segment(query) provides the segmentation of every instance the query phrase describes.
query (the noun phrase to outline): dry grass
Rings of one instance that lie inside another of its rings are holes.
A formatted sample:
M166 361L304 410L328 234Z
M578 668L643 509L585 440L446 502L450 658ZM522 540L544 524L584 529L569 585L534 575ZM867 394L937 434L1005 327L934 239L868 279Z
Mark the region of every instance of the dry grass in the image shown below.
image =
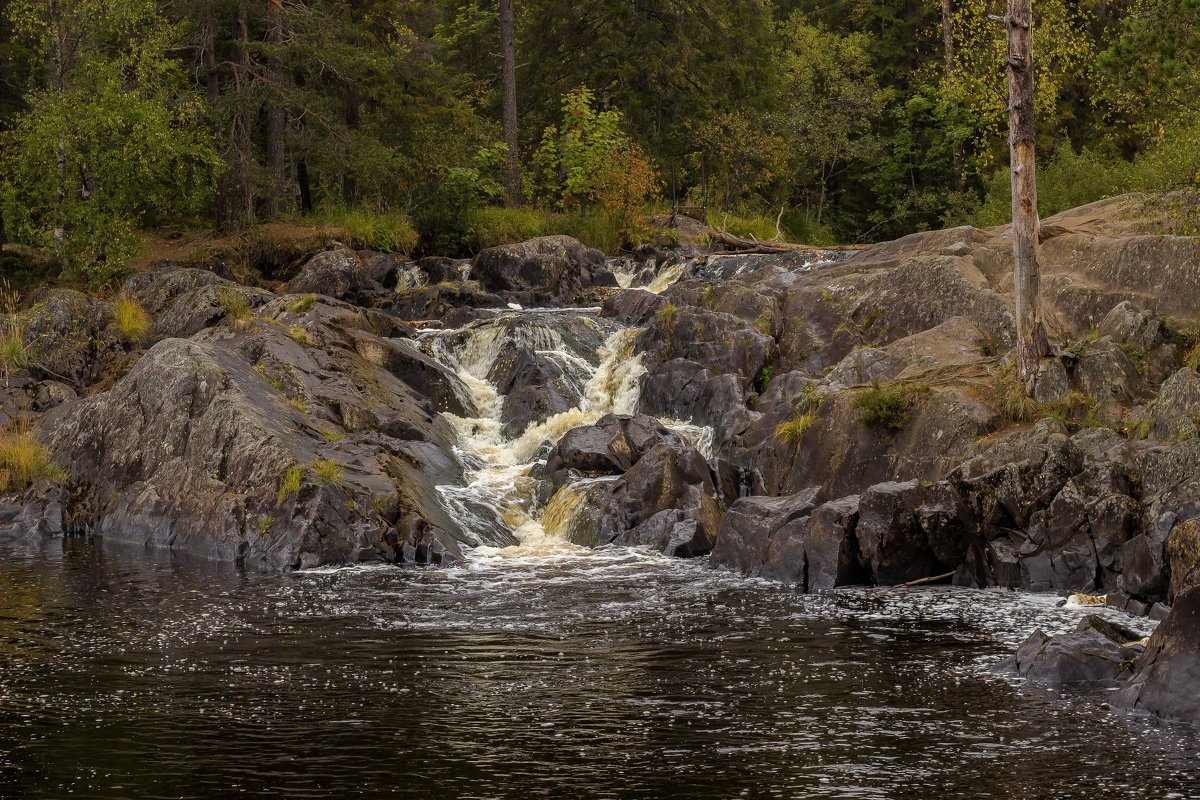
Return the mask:
M148 314L135 299L122 295L115 300L113 304L114 323L120 335L127 341L133 343L139 343L146 337L150 330L151 324Z
M25 343L26 325L24 319L16 312L20 294L10 288L8 280L0 280L0 347L0 371L6 380L11 373L25 368L29 363L29 350Z
M235 327L244 327L250 323L252 318L251 309L245 296L240 292L230 289L218 291L218 302L225 312L225 319Z
M46 479L61 482L66 479L66 472L53 461L47 449L41 444L27 427L19 426L13 430L0 434L0 486L6 491L22 491L38 480Z

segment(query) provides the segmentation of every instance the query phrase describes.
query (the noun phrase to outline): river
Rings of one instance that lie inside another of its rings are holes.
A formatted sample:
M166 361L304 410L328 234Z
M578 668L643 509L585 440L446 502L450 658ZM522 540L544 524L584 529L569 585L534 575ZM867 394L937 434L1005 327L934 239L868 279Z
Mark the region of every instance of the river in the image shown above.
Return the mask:
M447 797L1163 798L1200 796L1197 731L1108 711L1103 691L1048 693L992 671L1032 630L1067 631L1086 613L1043 595L955 589L850 589L815 597L637 548L586 548L569 543L573 515L590 497L586 479L542 497L532 470L566 431L610 413L634 413L644 366L634 347L637 332L598 317L596 309L509 309L451 331L430 327L413 341L455 373L465 416L452 417L465 481L438 488L445 507L473 541L462 564L447 568L348 567L266 575L83 539L6 546L0 553L0 796L5 798L354 797ZM495 366L523 353L538 359L569 407L526 426L506 418ZM712 430L664 418L667 428L711 458ZM657 292L679 276L666 270L643 278ZM1148 633L1150 622L1122 619Z

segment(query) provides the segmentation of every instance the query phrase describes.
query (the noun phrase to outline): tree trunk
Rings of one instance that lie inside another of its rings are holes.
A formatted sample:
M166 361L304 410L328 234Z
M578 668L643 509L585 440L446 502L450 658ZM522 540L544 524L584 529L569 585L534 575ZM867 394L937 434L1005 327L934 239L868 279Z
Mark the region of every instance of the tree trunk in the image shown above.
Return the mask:
M274 219L282 213L287 185L287 171L285 147L285 117L283 93L285 79L282 52L283 40L282 0L267 0L267 40L268 50L266 71L269 84L267 124L267 166L272 179L272 189L267 198L265 209L267 218Z
M207 96L209 103L210 113L217 108L220 98L220 81L219 68L216 53L216 25L213 10L213 0L207 0L202 4L201 11L202 54L206 78ZM218 178L213 203L214 222L217 228L222 228L228 223L229 189L229 177L223 174Z
M253 210L252 165L253 161L252 142L250 132L250 64L249 41L246 0L239 0L236 12L234 36L236 42L237 58L234 71L237 100L237 111L234 116L231 137L231 147L234 164L235 194L232 205L233 215L240 224L252 222Z
M1034 114L1034 70L1032 52L1032 19L1031 0L1008 0L1008 12L1005 18L1008 34L1007 69L1009 88L1011 182L1012 194L1012 226L1017 339L1017 376L1031 395L1035 388L1040 362L1050 352L1042 315L1038 258L1039 230L1036 189Z
M941 0L941 26L944 50L944 78L949 79L953 70L955 58L952 23L952 0ZM955 189L960 192L963 188L963 160L964 150L962 142L956 140L952 146L952 169Z
M500 27L502 70L502 95L504 135L508 151L507 169L505 176L505 184L509 205L513 207L520 207L521 193L516 85L515 24L514 0L499 0L500 10Z
M301 206L301 210L306 214L310 214L314 211L311 187L311 183L306 160L303 158L299 158L296 163L297 175L297 181L299 185Z
M346 88L345 99L345 122L348 130L352 132L351 143L354 139L353 132L357 131L360 125L360 106L361 100L356 86L350 85ZM357 182L355 172L347 165L347 170L343 173L342 184L342 191L343 201L347 207L353 207L357 202Z

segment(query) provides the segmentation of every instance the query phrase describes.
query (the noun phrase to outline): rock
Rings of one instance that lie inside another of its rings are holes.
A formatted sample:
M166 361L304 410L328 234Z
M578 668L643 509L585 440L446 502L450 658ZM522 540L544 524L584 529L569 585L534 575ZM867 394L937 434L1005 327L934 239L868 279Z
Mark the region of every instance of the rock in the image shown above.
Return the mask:
M742 383L737 375L729 374L716 375L697 362L684 359L674 359L658 366L643 379L639 408L645 412L714 427L716 445L723 445L745 431L750 422L751 415L746 408Z
M80 389L94 384L124 361L125 346L110 328L111 305L70 289L50 289L34 294L34 304L29 313L25 337L31 372L37 379L63 382Z
M34 409L43 412L76 399L78 395L71 387L60 381L41 381L37 387L37 392L34 402Z
M1200 438L1200 374L1186 366L1174 373L1161 385L1159 394L1152 407L1152 415L1155 425L1155 435L1161 439L1168 440Z
M858 522L855 531L859 546L862 564L877 585L900 584L938 574L935 569L937 561L917 518L918 511L924 499L924 493L917 480L902 483L888 482L871 487L860 497Z
M1138 651L1123 645L1138 638L1136 634L1114 626L1094 616L1083 619L1075 632L1050 637L1037 630L1022 644L1013 657L1000 665L999 670L1015 672L1033 682L1053 687L1084 683L1101 683L1109 685L1129 677ZM1131 637L1120 641L1127 634Z
M701 309L663 306L650 322L640 340L640 346L646 353L646 364L649 372L654 375L658 366L674 359L684 359L703 365L713 376L734 375L743 390L749 388L762 372L773 344L773 339L735 316Z
M805 541L805 555L808 573L807 590L811 592L829 591L840 586L852 585L867 582L867 577L860 562L856 533L860 496L851 496L826 503L815 509L809 520Z
M804 583L804 552L802 532L788 531L788 535L780 536L783 529L790 524L808 516L819 503L820 488L812 488L794 495L782 497L741 497L729 507L722 521L710 559L713 566L726 567L750 575L757 575L764 571L786 583ZM798 538L800 547L785 547L780 539ZM775 547L774 560L768 557L774 543Z
M58 484L48 480L41 480L31 486L23 493L0 498L0 542L11 539L20 539L41 536L62 536L65 532L63 488Z
M1119 422L1122 417L1121 408L1129 406L1142 391L1138 368L1116 342L1107 336L1085 345L1076 363L1073 373L1073 379L1077 388L1086 395L1095 398L1098 404L1097 410L1106 421Z
M1185 579L1195 571L1200 564L1200 515L1177 522L1172 528L1166 543L1166 550L1169 561L1170 579L1170 597L1175 598L1181 593Z
M1168 337L1168 332L1162 320L1155 315L1138 311L1132 303L1126 300L1119 303L1103 318L1097 327L1097 333L1102 337L1108 337L1121 345L1127 345L1147 353L1165 343Z
M504 436L514 439L531 424L576 407L581 399L579 390L569 379L560 365L551 358L529 349L518 349L511 343L506 343L487 377L504 399L501 412Z
M1200 582L1193 571L1191 581L1183 585L1166 619L1159 623L1138 663L1133 678L1115 695L1114 705L1192 724L1200 724Z
M634 466L645 453L661 444L669 442L678 444L678 440L652 416L619 416L608 414L592 425L573 429L567 432L547 456L545 473L552 476L562 476L570 470L590 475L620 475ZM555 484L562 485L563 479L558 477Z
M1039 404L1049 404L1064 399L1070 392L1072 388L1068 371L1060 359L1045 359L1040 366L1033 399Z
M493 292L528 292L540 297L567 298L594 286L616 286L615 277L607 270L605 256L601 251L587 247L571 237L563 236L546 236L521 243L489 248L478 253L472 261L470 274L485 290Z
M599 541L621 544L649 544L666 546L675 555L700 556L709 553L717 536L724 511L717 492L711 468L700 453L691 447L664 441L646 452L609 490L609 499L599 526Z
M908 362L899 355L884 349L872 347L866 347L855 350L842 359L826 377L825 382L832 385L847 387L871 383L875 381L884 382L895 378L908 366Z
M387 282L395 286L396 258L372 253L366 260L349 248L337 248L316 254L302 267L298 275L288 282L286 290L290 294L318 294L340 299L352 298L363 292L372 291L381 291Z

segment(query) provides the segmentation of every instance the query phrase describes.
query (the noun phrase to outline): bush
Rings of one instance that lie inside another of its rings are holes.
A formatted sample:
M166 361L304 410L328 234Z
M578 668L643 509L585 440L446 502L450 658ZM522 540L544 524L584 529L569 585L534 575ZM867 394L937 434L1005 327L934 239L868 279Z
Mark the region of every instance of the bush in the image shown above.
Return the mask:
M150 331L150 318L137 301L132 298L122 295L115 300L113 307L114 323L120 335L127 341L138 344Z
M564 215L560 219L561 232L572 237L589 246L600 250L609 255L617 255L626 239L622 232L620 220L600 208L586 212Z
M777 240L782 237L782 230L777 232L774 218L757 215L741 215L720 211L714 211L709 214L709 224L715 228L738 237L763 241Z
M467 215L467 243L469 248L474 251L501 245L524 241L541 236L549 235L553 228L552 216L543 210L532 208L513 209L507 208L477 208L469 211Z
M863 425L879 427L893 431L899 431L907 425L910 418L912 409L919 398L930 391L928 385L898 381L880 384L877 380L871 388L860 393L853 399L852 406L860 411L859 420Z
M66 479L66 472L52 460L47 450L33 435L30 430L18 428L0 435L0 487L5 491L22 491L35 481L46 479L61 482Z

